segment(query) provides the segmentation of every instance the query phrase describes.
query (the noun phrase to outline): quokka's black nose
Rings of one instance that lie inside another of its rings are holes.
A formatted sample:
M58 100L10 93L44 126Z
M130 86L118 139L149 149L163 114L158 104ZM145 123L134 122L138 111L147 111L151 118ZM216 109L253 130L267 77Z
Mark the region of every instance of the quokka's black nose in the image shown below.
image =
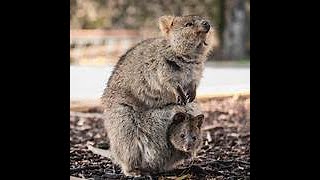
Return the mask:
M206 21L204 21L201 23L204 28L206 33L210 30L210 24Z

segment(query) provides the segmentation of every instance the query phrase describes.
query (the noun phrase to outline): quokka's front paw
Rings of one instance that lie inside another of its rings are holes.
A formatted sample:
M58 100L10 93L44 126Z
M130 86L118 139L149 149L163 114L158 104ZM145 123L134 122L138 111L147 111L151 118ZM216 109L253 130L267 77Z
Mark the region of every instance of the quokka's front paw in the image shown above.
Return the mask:
M180 105L186 105L187 101L186 97L184 97L178 96L178 99L177 104Z
M181 86L178 86L177 91L178 92L177 99L177 104L180 105L186 105L187 101L187 98L182 89Z
M196 96L196 86L194 85L190 85L187 90L186 97L188 101L189 102L193 102Z

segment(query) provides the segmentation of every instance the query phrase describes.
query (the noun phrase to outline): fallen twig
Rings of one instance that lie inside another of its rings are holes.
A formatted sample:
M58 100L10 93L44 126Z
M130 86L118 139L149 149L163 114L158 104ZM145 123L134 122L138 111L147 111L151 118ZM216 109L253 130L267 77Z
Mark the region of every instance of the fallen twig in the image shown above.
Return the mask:
M70 117L74 116L82 118L103 118L103 114L101 113L88 113L78 112L70 111Z
M81 167L77 168L70 168L70 173L73 173L78 172L84 170L91 169L89 170L93 169L97 169L101 167L100 166L96 166L92 165L92 166Z

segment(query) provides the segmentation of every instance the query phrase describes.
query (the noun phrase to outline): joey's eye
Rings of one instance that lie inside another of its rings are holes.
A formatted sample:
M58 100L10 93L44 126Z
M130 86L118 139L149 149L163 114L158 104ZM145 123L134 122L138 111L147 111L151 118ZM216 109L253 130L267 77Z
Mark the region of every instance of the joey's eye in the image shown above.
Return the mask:
M197 138L196 136L195 136L191 138L193 139L194 142Z
M183 138L186 136L183 134L181 134L180 137Z
M189 22L185 24L185 27L193 26L193 23L191 22Z

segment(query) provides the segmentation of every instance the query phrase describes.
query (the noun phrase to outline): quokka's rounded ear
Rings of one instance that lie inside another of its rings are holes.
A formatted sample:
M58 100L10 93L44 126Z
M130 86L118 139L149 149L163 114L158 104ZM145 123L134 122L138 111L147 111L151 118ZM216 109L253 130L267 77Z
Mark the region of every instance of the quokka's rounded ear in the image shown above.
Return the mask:
M204 118L204 115L203 114L199 114L201 115L197 115L194 119L194 123L195 122L197 127L200 128L201 128Z
M186 119L186 114L181 112L179 112L174 115L172 123L174 124L178 124L182 122Z
M164 35L167 35L169 32L173 24L174 17L172 16L161 16L158 21L159 23L159 27L161 31Z

